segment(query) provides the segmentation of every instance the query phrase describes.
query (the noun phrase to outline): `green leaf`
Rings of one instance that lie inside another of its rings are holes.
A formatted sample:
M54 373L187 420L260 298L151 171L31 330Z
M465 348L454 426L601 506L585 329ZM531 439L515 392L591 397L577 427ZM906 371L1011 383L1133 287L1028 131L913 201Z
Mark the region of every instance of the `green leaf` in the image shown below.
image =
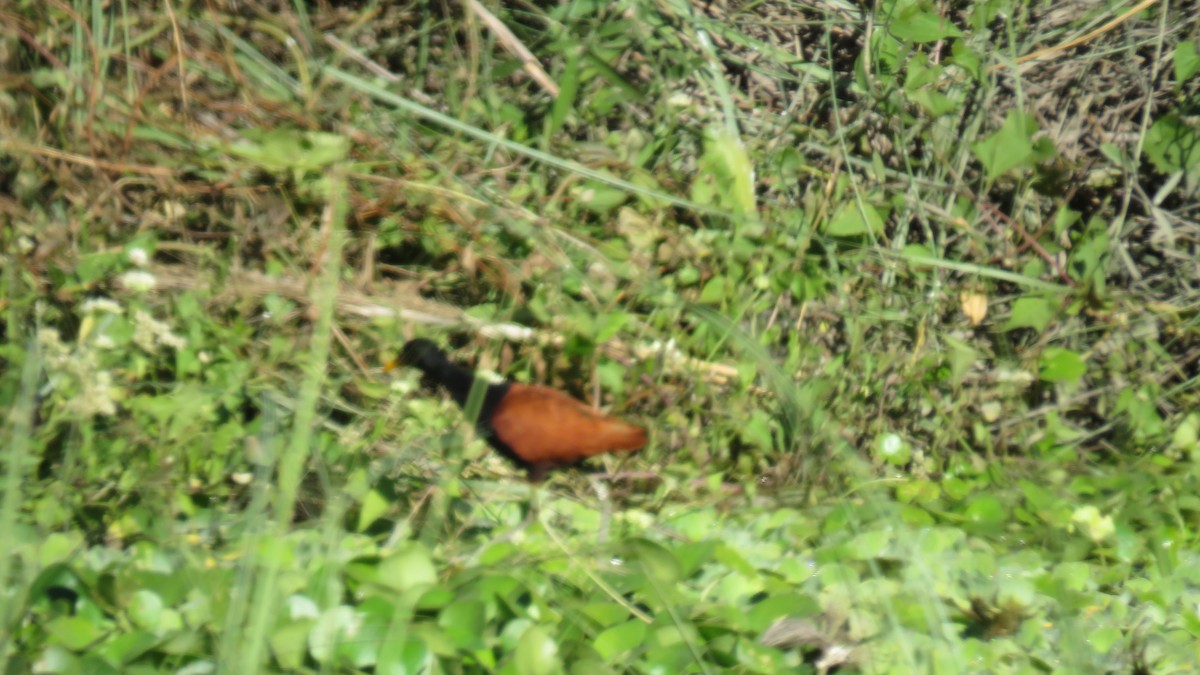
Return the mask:
M345 640L352 639L357 627L358 618L354 608L344 605L340 605L324 611L312 626L308 639L309 651L313 659L321 664L330 664L338 645Z
M661 545L647 539L637 538L627 541L625 545L627 556L634 562L638 563L647 576L661 583L673 583L682 577L682 568L672 553Z
M397 590L407 590L420 585L431 584L437 582L437 571L427 550L422 544L409 544L379 563L378 568L379 582Z
M151 591L142 589L135 592L131 599L129 607L129 615L134 625L146 630L154 630L160 622L164 606L162 598L157 594Z
M433 654L429 645L424 639L414 636L406 638L403 633L396 636L402 639L388 639L380 648L374 672L381 675L395 673L415 673L436 672Z
M857 200L851 200L842 205L828 222L825 228L825 233L831 236L851 237L863 235L870 231L878 233L883 230L883 219L876 207L864 202L860 210Z
M995 179L1020 166L1030 166L1034 151L1032 137L1039 130L1034 116L1015 110L1011 110L1001 128L991 135L971 145L973 153L984 167L990 179Z
M956 40L953 44L951 50L951 57L945 62L948 64L954 64L968 71L974 78L978 79L981 72L982 62L982 58L976 51L972 50L964 40Z
M99 252L86 254L80 258L75 267L75 275L79 281L86 284L97 281L105 277L120 265L123 257L120 252Z
M597 322L598 328L595 333L595 340L598 344L606 342L613 337L626 325L631 321L632 317L628 312L613 312L604 314L597 318Z
M151 633L143 631L133 631L118 636L107 642L97 651L102 658L111 663L120 666L128 665L138 658L156 647L160 642L160 638Z
M1136 390L1126 387L1118 396L1117 403L1115 409L1119 414L1125 414L1128 418L1127 423L1132 430L1136 440L1143 441L1157 438L1166 432L1164 421L1158 412L1155 397L1145 386Z
M482 602L471 600L459 600L447 606L439 616L438 622L447 636L453 641L459 649L468 650L484 649L483 635L487 624L485 607Z
M756 212L755 173L753 164L740 138L724 127L708 129L705 134L705 149L695 181L702 181L715 186L716 190L712 195L716 204L739 214L750 214Z
M1056 313L1056 305L1046 298L1038 296L1026 296L1016 300L1013 304L1010 316L1003 329L1005 332L1020 328L1030 328L1038 332L1044 331Z
M909 98L922 107L931 118L939 117L957 111L961 106L959 101L934 90L930 88L925 88L912 93Z
M1100 654L1107 654L1116 644L1122 640L1123 634L1122 630L1116 626L1109 625L1096 629L1088 634L1088 640L1093 648Z
M614 663L621 657L642 647L647 633L647 626L642 620L630 620L624 623L611 627L603 631L597 636L592 645L607 662Z
M596 214L604 215L625 203L628 198L628 194L622 190L597 181L589 180L571 189L576 201L589 211Z
M542 627L534 625L527 628L518 641L515 657L518 672L524 675L549 675L561 671L562 665L558 653L558 645Z
M980 359L980 353L965 342L946 335L942 338L949 348L948 362L950 366L951 380L956 383L961 383Z
M335 652L335 661L349 663L359 668L373 666L376 662L378 654L389 637L393 619L397 613L395 606L384 597L371 597L358 606L354 620L344 638L337 645Z
M1078 381L1086 372L1086 364L1081 355L1068 349L1055 347L1048 347L1043 352L1039 360L1039 377L1044 381L1056 383Z
M1184 170L1191 170L1200 165L1200 130L1182 119L1173 112L1156 120L1147 132L1144 148L1146 154L1158 170L1164 173L1171 173Z
M887 550L892 538L891 533L885 530L874 530L859 534L852 538L846 545L846 550L852 560L868 560L878 558Z
M342 136L325 132L288 128L248 129L243 132L243 139L231 144L226 148L229 153L270 171L290 171L297 172L322 170L344 159L349 152L349 140Z
M771 430L771 416L763 410L754 410L749 419L740 427L739 436L743 443L763 451L770 451L773 446L773 438Z
M308 636L315 622L311 619L302 619L285 623L274 631L269 638L269 644L275 658L285 670L295 670L301 668L307 653L307 646Z
M966 519L973 523L987 525L997 525L1007 520L1007 512L998 498L992 495L985 495L972 500L965 512Z
M1177 43L1173 56L1176 86L1179 87L1197 73L1200 69L1200 57L1197 53L1196 44L1191 40L1185 40Z
M366 495L362 502L357 525L357 531L362 532L390 509L391 503L381 494L377 490L371 489Z
M931 266L915 261L920 260L938 259L937 257L929 246L924 244L906 244L901 251L901 256L909 260L910 269L920 271L932 269Z
M730 294L729 283L725 276L716 275L709 279L705 284L700 295L699 302L703 304L719 304L725 301Z
M1200 449L1200 413L1192 412L1180 421L1172 435L1172 447L1182 451L1193 452Z
M899 12L898 16L888 27L890 34L905 42L927 43L951 37L960 37L963 32L947 19L930 10L925 8L920 4L914 4Z
M787 179L797 179L808 164L803 155L793 147L789 146L782 149L779 155L779 171Z
M557 81L559 85L559 93L553 105L547 122L546 133L547 137L551 136L561 129L567 116L574 106L580 80L580 51L576 49L569 49L567 57L567 61L562 74Z
M61 645L72 651L80 651L90 646L105 635L105 630L88 619L76 616L62 617L53 620L45 627L52 643Z

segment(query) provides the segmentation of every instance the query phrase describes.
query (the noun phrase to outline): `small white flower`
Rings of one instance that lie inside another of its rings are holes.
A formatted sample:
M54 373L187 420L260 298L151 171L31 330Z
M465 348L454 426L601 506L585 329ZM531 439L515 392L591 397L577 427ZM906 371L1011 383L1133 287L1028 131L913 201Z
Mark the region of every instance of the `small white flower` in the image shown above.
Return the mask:
M62 347L61 335L56 328L48 327L38 328L37 337L38 342L44 347L57 349Z
M99 334L94 338L93 343L96 348L106 350L113 349L116 345L112 338L105 334Z
M177 335L167 330L166 332L160 333L158 337L160 344L170 347L176 350L183 350L187 345L186 340L182 337Z
M676 107L684 107L692 104L693 100L690 96L682 92L675 92L668 97L668 105Z
M152 273L136 270L125 272L120 278L120 283L128 289L137 292L145 292L155 289L157 282L156 278Z
M140 247L134 247L128 250L128 260L134 265L140 267L145 267L149 261L149 256L146 250Z
M902 449L903 445L902 439L897 434L889 433L882 438L880 444L880 453L886 456L894 455Z
M1075 509L1071 519L1072 523L1081 525L1082 529L1085 529L1088 535L1093 541L1099 542L1115 534L1115 525L1111 515L1102 515L1096 507L1088 505Z
M114 300L104 297L96 297L85 300L80 307L80 312L84 314L100 313L121 314L123 310L122 306Z
M185 348L187 344L185 339L173 333L169 325L155 319L148 313L142 310L137 310L133 317L134 328L133 341L146 352L155 352L159 346L166 346L179 350Z

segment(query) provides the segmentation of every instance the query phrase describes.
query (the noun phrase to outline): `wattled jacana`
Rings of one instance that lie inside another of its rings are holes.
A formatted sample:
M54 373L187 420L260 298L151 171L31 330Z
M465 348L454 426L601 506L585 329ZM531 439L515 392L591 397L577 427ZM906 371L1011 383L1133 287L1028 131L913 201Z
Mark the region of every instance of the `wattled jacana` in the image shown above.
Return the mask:
M607 452L638 451L646 445L647 433L645 429L605 415L566 394L552 388L504 381L485 385L476 422L477 430L493 448L526 472L531 483L541 482L549 471L574 465L589 457ZM418 368L431 381L445 388L460 407L465 409L477 378L472 371L454 363L429 339L414 339L404 345L398 363Z

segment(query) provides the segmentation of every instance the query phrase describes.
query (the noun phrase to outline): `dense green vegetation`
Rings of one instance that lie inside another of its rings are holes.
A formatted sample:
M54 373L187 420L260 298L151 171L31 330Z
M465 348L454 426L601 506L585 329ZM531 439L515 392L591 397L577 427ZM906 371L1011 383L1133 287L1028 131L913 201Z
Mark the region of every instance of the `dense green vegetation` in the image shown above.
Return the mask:
M609 672L1184 673L1200 662L1200 125L1200 14L1193 3L984 1L423 3L182 0L159 3L13 0L0 7L0 364L0 492L0 673ZM521 381L551 384L652 429L647 450L556 475L542 490L537 523L519 532L532 492L444 396L420 389L416 373L381 368L414 335L435 339L459 359Z

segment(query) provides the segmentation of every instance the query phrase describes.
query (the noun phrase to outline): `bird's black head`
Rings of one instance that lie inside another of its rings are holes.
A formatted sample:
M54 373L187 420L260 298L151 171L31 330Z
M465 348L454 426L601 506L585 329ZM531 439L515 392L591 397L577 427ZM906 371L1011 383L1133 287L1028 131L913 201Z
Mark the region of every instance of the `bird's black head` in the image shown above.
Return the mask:
M417 368L426 371L446 362L446 355L435 343L427 339L420 338L411 340L404 345L397 360L398 364Z

